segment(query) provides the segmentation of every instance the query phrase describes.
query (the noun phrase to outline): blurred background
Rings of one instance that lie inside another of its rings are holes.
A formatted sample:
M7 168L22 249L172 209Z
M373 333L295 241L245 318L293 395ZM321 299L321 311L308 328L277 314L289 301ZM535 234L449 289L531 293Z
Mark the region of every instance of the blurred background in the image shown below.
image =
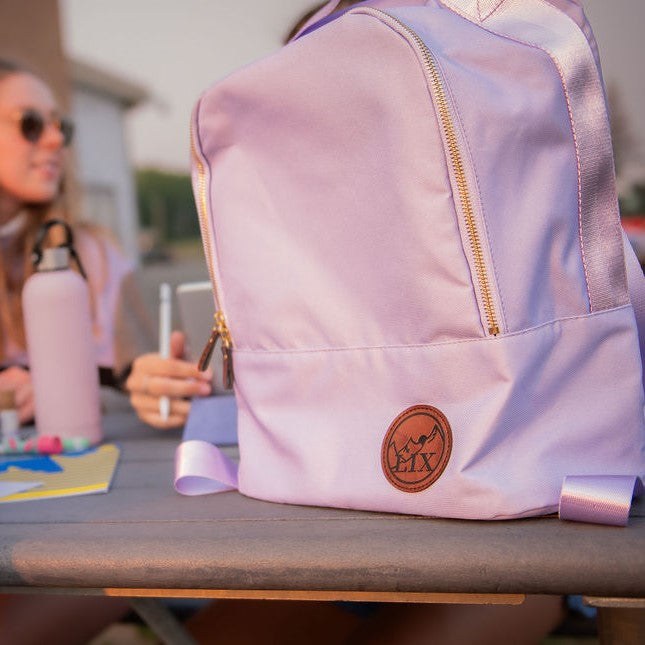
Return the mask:
M237 68L278 48L295 20L315 3L306 0L61 0L0 0L0 55L24 61L50 81L77 124L72 174L80 215L114 231L127 253L141 266L145 303L154 315L157 284L162 280L175 284L185 281L207 279L189 176L189 120L192 107L202 90ZM621 209L631 239L645 260L645 84L642 28L645 23L645 4L640 0L582 0L598 40L610 102Z

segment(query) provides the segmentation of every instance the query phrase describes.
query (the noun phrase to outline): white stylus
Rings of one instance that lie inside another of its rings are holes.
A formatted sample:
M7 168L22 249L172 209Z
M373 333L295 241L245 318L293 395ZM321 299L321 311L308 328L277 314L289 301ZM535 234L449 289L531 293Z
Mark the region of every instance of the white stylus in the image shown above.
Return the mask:
M170 358L170 352L171 318L172 317L171 288L168 283L161 283L159 293L160 300L159 323L159 353L162 358ZM167 421L170 413L170 399L166 396L162 396L159 401L159 410L160 416L163 421Z

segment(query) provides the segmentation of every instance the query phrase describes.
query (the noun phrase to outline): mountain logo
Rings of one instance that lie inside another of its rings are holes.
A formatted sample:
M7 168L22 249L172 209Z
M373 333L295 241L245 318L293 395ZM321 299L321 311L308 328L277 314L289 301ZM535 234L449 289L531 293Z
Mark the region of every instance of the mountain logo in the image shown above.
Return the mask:
M448 421L443 413L435 407L424 405L416 405L405 410L392 422L383 441L381 453L382 468L386 478L394 487L405 492L419 492L425 490L441 476L449 460L452 447L452 432Z

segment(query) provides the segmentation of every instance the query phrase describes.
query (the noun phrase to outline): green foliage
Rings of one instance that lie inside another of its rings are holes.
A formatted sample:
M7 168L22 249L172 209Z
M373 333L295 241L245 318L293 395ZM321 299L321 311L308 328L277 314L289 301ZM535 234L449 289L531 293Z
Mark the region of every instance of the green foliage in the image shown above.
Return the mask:
M136 172L136 184L139 218L139 222L142 227L156 229L159 241L164 242L198 238L200 234L198 217L194 201L189 174L174 173L155 169L141 169Z
M641 215L645 214L645 184L639 183L632 186L628 193L620 196L619 201L621 214L625 216L634 215L636 214Z

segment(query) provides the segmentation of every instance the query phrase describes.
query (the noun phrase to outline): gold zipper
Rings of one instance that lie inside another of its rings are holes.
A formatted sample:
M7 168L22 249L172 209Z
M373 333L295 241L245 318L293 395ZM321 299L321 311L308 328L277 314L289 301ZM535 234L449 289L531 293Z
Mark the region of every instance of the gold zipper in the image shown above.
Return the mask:
M379 9L365 8L354 12L378 14L395 23L411 37L421 52L430 80L441 124L448 147L449 156L456 182L473 259L489 335L500 334L491 287L487 271L483 248L477 226L466 174L449 105L437 65L431 52L420 37L413 30L393 16ZM198 172L198 211L209 272L214 290L217 309L215 316L215 324L201 356L199 364L201 370L206 369L218 339L221 339L224 368L223 380L227 388L232 387L234 377L232 359L232 341L225 317L220 307L220 298L213 265L212 243L206 219L206 196L205 173L202 161L196 151L194 137L194 123L191 123L191 148Z
M190 134L191 150L197 170L197 196L196 203L209 275L213 286L216 306L214 317L215 322L210 335L202 352L198 364L199 371L203 371L207 368L218 340L220 340L223 359L223 385L228 389L232 389L234 378L232 352L232 340L225 316L221 308L221 301L213 263L214 247L210 234L207 217L206 181L203 163L196 150L195 141L194 122L191 122Z
M497 320L491 287L487 272L483 249L476 222L465 170L449 105L443 85L443 82L433 55L422 39L411 29L395 17L378 9L366 8L356 11L356 13L375 13L385 17L394 22L412 38L421 52L429 77L442 128L447 142L450 160L454 173L475 268L489 335L496 335L500 333L500 328Z
M221 349L223 357L223 369L222 380L226 389L231 389L233 386L234 378L232 352L232 340L222 311L217 311L214 316L215 320L215 324L198 361L198 370L203 371L207 368L218 340L221 340Z

